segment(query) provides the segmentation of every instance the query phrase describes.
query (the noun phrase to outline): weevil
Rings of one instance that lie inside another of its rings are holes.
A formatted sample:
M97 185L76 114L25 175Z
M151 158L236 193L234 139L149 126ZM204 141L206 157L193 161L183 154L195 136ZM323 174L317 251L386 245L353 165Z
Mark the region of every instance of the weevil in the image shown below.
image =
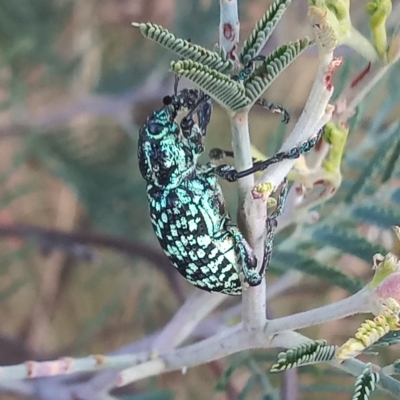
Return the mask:
M279 153L267 161L255 163L251 169L239 172L229 165L216 165L211 162L203 165L198 163L198 158L204 151L204 140L212 109L211 99L195 89L184 89L178 92L176 80L174 95L164 97L162 108L152 113L139 131L138 155L140 171L147 184L147 195L153 229L164 252L175 267L189 282L200 289L232 295L240 295L245 287L260 285L271 257L274 233L278 217L282 211L287 192L286 181L282 186L275 209L266 220L267 230L263 263L258 272L257 261L253 250L228 214L218 177L233 181L265 168L284 159L295 158L310 150L318 140L321 134L286 152ZM214 159L231 154L215 148L212 152ZM177 116L184 113L188 113L178 125ZM193 118L197 115L197 124Z

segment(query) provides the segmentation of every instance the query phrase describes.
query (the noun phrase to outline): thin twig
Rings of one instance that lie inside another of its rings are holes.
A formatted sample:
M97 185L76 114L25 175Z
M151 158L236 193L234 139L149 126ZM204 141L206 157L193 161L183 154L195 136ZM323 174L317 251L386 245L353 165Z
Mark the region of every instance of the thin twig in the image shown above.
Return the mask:
M400 50L392 61L385 65L380 65L379 68L372 72L370 70L370 65L368 65L367 69L363 71L359 81L355 82L353 81L342 93L335 103L336 105L335 119L340 123L347 123L348 119L354 115L356 108L383 78L387 76L390 68L397 62L400 57Z
M113 117L125 128L131 130L132 124L132 110L137 103L160 99L160 93L165 92L170 85L169 81L165 79L165 75L156 69L141 86L133 88L114 96L101 95L90 95L82 99L72 99L72 103L61 107L53 108L38 116L28 116L22 124L20 121L9 124L3 124L0 128L0 137L20 136L26 134L32 130L42 133L51 131L68 124L78 117L83 115L92 116L106 116Z
M361 313L370 313L374 310L374 306L371 300L371 294L368 288L365 288L351 296L336 302L311 310L298 313L285 317L269 320L266 325L265 330L268 337L275 334L283 331L300 329L306 327L317 325L331 321L345 318L345 317Z
M266 221L266 204L262 199L244 204L245 198L251 191L254 186L254 177L251 175L238 181L239 195L239 213L238 218L246 234L246 236L259 261L258 267L260 270L262 259L263 261L265 225L260 226L256 219ZM248 109L231 117L232 137L232 144L235 157L235 165L238 171L252 167L252 161L251 146L248 127ZM250 331L254 331L264 325L266 316L265 286L264 281L256 287L251 287L244 291L242 295L242 315L245 328Z
M136 361L143 360L149 360L134 367L125 370L119 374L116 382L117 386L122 386L135 381L169 371L184 370L189 367L209 362L246 349L279 347L288 348L310 341L311 340L295 332L286 331L272 337L266 334L256 340L244 330L240 324L211 338L180 349L176 349L158 356L152 352L133 356ZM96 369L105 367L110 361L117 367L117 359L104 358L100 355L93 358L81 359L62 359L51 362L22 364L17 366L4 367L0 376L0 381L12 379L22 379L31 377L48 376L50 372L55 370L66 373L73 372L76 368L81 369L84 364L91 363ZM359 360L348 360L341 364L332 363L332 367L343 369L353 375L358 376L366 365ZM381 385L392 393L398 395L400 394L400 382L382 373ZM124 357L119 359L124 365L129 357Z
M130 256L141 257L155 266L162 271L169 282L180 302L184 302L185 296L182 291L179 275L175 272L168 259L162 252L152 246L144 243L136 243L122 238L118 238L113 236L88 232L63 232L58 230L38 227L33 225L27 225L23 224L15 225L0 225L0 237L23 237L36 242L40 245L44 245L51 248L74 249L77 244L82 245L90 245L114 249ZM83 248L78 250L83 252Z
M165 351L179 346L194 330L200 321L201 321L211 313L219 304L226 299L226 296L218 293L209 293L199 290L195 290L192 294L185 302L171 320L157 337L152 346L155 351Z
M224 49L230 59L236 59L236 50L239 42L240 36L240 24L238 14L238 5L237 0L220 0L220 14L219 37L219 43L220 47Z

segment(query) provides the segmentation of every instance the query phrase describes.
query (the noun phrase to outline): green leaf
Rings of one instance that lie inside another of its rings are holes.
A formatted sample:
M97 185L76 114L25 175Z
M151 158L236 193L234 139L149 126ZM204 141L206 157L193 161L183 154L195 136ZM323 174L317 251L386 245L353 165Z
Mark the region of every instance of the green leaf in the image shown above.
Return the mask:
M252 59L259 54L267 42L286 9L290 4L292 0L276 0L257 23L251 34L244 43L240 53L239 58L243 65L245 65Z
M277 372L305 365L325 362L329 362L335 357L336 347L332 345L327 345L326 340L318 340L303 344L286 351L278 354L278 359L277 363L273 364L269 372Z
M324 392L333 394L334 393L344 393L349 394L353 393L353 388L349 386L340 385L336 384L321 383L317 384L316 384L304 386L300 386L300 391L303 393L311 393Z
M396 203L399 203L400 205L400 189L394 189L391 195L391 200Z
M127 396L120 397L117 399L124 400L173 400L175 396L174 397L174 393L168 390L161 390L155 392L138 394Z
M0 36L1 42L2 62L6 61L15 73L15 79L19 78L19 73L25 71L33 66L46 63L48 67L54 67L55 62L61 58L55 55L54 47L58 40L60 35L71 15L72 9L72 3L68 2L58 3L51 0L37 0L33 3L25 0L14 0L11 2L0 2Z
M392 146L390 151L387 157L387 161L383 172L381 181L384 183L391 179L393 174L396 172L396 166L399 167L399 165L398 161L400 157L400 139L398 139L396 143Z
M187 78L197 85L207 94L213 98L224 107L230 110L235 111L245 108L249 104L249 100L246 96L242 84L235 81L225 75L199 63L188 60L184 60L182 61L175 61L171 62L171 70L176 73Z
M240 355L234 359L233 363L222 373L217 382L215 386L215 390L218 391L226 391L229 382L232 378L233 373L239 369L248 367L248 359L249 361L248 355L246 356L242 354Z
M385 347L393 345L400 343L400 331L390 331L382 337L377 341L363 351L363 353L372 353L376 352L378 347Z
M249 395L252 389L256 387L259 379L257 375L252 375L248 380L246 383L246 384L242 390L237 397L237 400L245 400Z
M28 194L33 192L36 185L32 182L28 182L30 183L21 184L16 187L11 191L1 196L0 201L0 206L5 208L6 207L15 200Z
M353 203L354 197L365 193L372 184L374 178L381 175L386 179L392 175L394 167L393 162L399 155L394 154L396 150L398 154L398 147L400 140L399 130L395 129L391 135L382 143L368 164L364 169L354 184L349 190L345 200L346 203Z
M258 382L261 387L263 395L262 398L264 400L277 400L281 397L278 395L278 391L274 388L269 379L270 376L262 369L259 366L254 360L250 359L248 365L251 372L258 378Z
M28 136L25 145L24 157L32 157L38 160L53 174L71 186L92 219L97 228L114 235L137 238L148 220L147 205L143 200L144 184L137 167L137 159L136 152L137 144L133 139L120 129L115 127L110 120L103 119L83 135L77 135L72 132L58 130L56 134L32 134Z
M27 283L26 279L22 278L21 278L10 283L7 288L4 289L0 291L0 303L7 300L8 298L12 296L23 286Z
M382 253L384 254L388 251L382 246L371 243L362 236L356 233L352 230L324 225L323 226L315 227L312 231L312 239L321 244L334 247L344 252L355 256L369 263L372 263L372 257L377 253Z
M365 223L375 225L379 227L385 228L389 228L393 225L398 225L400 222L400 211L399 207L395 205L389 206L376 205L376 202L367 202L357 206L352 207L352 215L359 220Z
M233 374L239 366L234 364L230 366L221 374L215 386L215 390L219 392L224 391L225 391L230 380Z
M220 57L224 53L210 51L202 47L180 38L176 38L175 35L170 32L166 29L158 25L151 23L134 23L133 26L138 27L143 36L158 43L165 48L174 52L181 57L200 63L222 73L228 73L234 70L234 62L229 59Z
M364 285L362 280L354 278L348 276L338 269L327 266L310 256L300 251L282 251L276 250L273 254L274 263L281 264L286 269L295 269L307 274L315 276L320 279L349 291L349 292L354 293L360 290Z
M354 393L352 399L353 400L367 400L370 398L370 394L374 391L376 384L379 380L379 374L375 372L375 373L372 372L371 363L368 363L363 371L361 375L358 376L355 385Z
M281 72L286 68L309 46L311 42L309 38L305 38L292 43L286 44L280 47L269 55L254 71L245 82L245 92L247 97L254 103L270 85Z

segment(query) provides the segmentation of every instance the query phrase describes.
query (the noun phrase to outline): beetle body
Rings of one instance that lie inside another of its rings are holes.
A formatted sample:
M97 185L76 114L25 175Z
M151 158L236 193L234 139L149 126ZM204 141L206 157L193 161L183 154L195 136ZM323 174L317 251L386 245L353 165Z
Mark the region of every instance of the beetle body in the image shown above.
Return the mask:
M138 153L140 170L147 183L147 194L152 225L161 247L172 263L185 278L196 287L209 291L237 295L241 293L243 284L246 284L245 271L256 268L257 262L252 250L227 213L224 198L212 164L202 165L198 164L198 158L204 151L203 143L211 112L211 103L206 100L197 113L199 124L189 121L182 129L175 120L178 114L191 109L200 96L198 91L185 89L172 97L168 97L163 108L152 113L140 131Z

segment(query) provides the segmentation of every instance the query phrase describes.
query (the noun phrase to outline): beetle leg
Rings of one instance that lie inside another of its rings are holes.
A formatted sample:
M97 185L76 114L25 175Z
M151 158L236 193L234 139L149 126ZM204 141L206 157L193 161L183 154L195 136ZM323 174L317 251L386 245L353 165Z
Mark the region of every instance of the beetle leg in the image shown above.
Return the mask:
M260 274L264 275L270 263L272 254L274 237L275 235L275 230L277 226L277 218L282 214L284 206L288 191L288 181L286 177L281 186L280 192L277 201L277 205L273 212L267 217L266 224L266 231L265 246L263 262Z
M317 134L310 139L295 147L286 152L279 152L267 160L263 161L258 161L254 163L252 167L242 171L238 171L231 166L224 164L220 165L216 167L215 173L222 178L230 182L233 182L239 179L252 174L259 171L267 169L271 165L279 162L283 160L292 159L297 159L301 155L306 153L313 149L320 139L324 131L324 128L321 128Z
M239 230L237 226L231 222L225 226L226 230L234 237L235 247L236 252L239 256L239 267L240 271L239 275L241 280L244 287L252 286L256 286L260 284L262 280L263 276L257 271L257 259L255 255L253 250Z
M257 100L256 104L263 107L263 108L267 109L273 113L278 113L283 115L283 117L282 122L286 124L290 121L290 116L287 110L281 106L277 105L273 103L269 102L263 98L261 98Z

